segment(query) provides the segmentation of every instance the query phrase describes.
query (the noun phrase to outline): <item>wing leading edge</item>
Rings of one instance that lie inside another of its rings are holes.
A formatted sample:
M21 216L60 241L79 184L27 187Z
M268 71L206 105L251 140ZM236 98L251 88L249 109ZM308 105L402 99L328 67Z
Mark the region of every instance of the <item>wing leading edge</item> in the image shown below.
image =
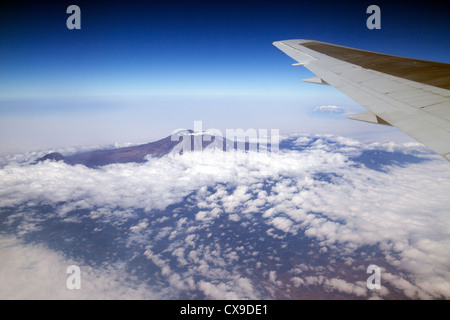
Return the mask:
M440 154L450 161L450 64L401 57L351 48L312 40L286 40L273 42L276 47L298 62L292 65L302 65L318 76L303 80L303 81L333 86L369 110L368 112L351 116L349 118L378 124L391 125L401 130L434 151Z

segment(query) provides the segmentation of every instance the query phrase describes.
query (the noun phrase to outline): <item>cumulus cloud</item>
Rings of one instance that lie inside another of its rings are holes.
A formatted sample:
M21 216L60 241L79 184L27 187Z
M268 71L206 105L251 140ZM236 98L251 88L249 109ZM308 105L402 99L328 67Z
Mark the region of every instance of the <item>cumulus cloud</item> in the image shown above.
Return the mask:
M346 110L342 107L341 107L334 105L322 105L324 106L319 106L314 108L314 112L325 113L332 113L341 114L346 112Z
M204 292L207 298L212 299L241 300L244 299L258 299L258 295L254 293L254 289L250 280L246 278L233 277L229 282L221 282L216 284L204 281L199 281L199 289Z
M67 257L42 245L26 245L13 236L0 236L0 256L2 260L0 267L0 299L94 299L160 299L164 298L163 292L154 290L148 286L132 281L131 277L118 266L109 265L102 268L94 268ZM71 274L67 270L70 265L78 265L80 269L80 289L68 289L67 281Z
M83 261L87 278L97 279L95 288L105 288L99 293L86 287L84 294L89 297L107 297L112 286L117 298L127 291L131 297L194 297L220 299L245 299L301 297L302 288L306 287L355 298L400 297L428 299L450 297L449 209L450 175L447 162L436 156L429 154L417 144L377 144L365 145L353 139L328 135L303 135L288 138L289 150L281 148L279 153L242 153L246 161L236 161L236 154L229 155L217 150L181 155L170 155L138 164L113 164L96 169L48 161L34 165L12 160L0 170L0 208L3 217L0 221L3 233L16 233L15 243L22 239L31 241L47 231L50 223L53 229L63 224L65 233L58 248L70 257L71 252L62 244L74 245L80 235L71 229L83 224L81 239L105 255L100 264L110 266L100 270L95 262ZM3 245L0 254L2 261L12 261L2 266L7 281L11 281L11 288L17 288L17 296L32 297L36 284L19 283L19 276L11 270L21 270L32 263L35 272L42 273L47 266L47 262L36 260L41 256L62 270L67 263L61 254L40 245ZM365 268L372 263L382 266L382 290L376 294L367 289ZM136 270L147 275L142 285L130 275L137 274ZM93 233L105 249L95 248L98 244L89 240ZM65 298L68 293L63 289L54 294ZM58 284L46 279L49 289ZM154 294L155 285L166 289ZM11 238L4 238L3 243L12 242Z
M368 290L365 282L350 283L342 279L336 278L327 279L326 277L322 276L310 276L303 279L299 277L294 277L292 280L295 286L325 286L327 289L336 290L340 292L352 295L356 295L358 297L366 296Z

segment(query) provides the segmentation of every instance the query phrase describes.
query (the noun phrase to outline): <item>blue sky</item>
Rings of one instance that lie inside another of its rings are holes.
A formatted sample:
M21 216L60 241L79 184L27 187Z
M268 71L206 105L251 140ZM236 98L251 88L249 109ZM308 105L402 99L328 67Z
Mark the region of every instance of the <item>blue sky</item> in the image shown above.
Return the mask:
M404 136L392 129L380 128L347 120L341 115L316 116L311 110L322 105L337 105L349 111L362 111L361 107L333 88L304 83L299 80L313 75L304 68L291 66L292 60L272 45L272 41L297 38L312 39L375 51L449 63L449 32L448 13L439 2L418 3L398 1L335 1L312 3L304 1L288 2L169 2L157 3L140 1L114 2L59 1L55 3L42 1L18 1L13 4L2 4L0 16L0 153L6 153L41 148L126 142L144 142L169 135L174 129L193 126L194 120L202 120L205 128L253 128L280 129L281 133L299 132L353 134L357 132L391 133L400 140ZM381 7L382 30L369 30L366 26L366 9L372 3ZM75 3L81 8L81 30L69 30L66 26L66 7Z

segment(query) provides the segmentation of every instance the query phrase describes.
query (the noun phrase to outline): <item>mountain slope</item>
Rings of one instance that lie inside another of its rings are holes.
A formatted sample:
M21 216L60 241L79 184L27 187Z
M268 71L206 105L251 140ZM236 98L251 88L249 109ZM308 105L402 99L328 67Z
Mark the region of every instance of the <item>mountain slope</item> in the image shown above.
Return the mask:
M106 149L77 153L72 155L66 156L56 152L48 154L36 160L36 163L48 160L61 161L71 165L82 164L88 167L97 167L115 163L144 162L147 156L157 157L161 157L171 153L177 153L181 154L187 151L200 151L206 148L214 148L225 151L243 149L248 150L252 149L256 151L260 145L248 142L239 144L235 141L228 140L223 137L214 135L206 132L201 133L190 130L182 130L172 135L157 141L135 146L112 149Z

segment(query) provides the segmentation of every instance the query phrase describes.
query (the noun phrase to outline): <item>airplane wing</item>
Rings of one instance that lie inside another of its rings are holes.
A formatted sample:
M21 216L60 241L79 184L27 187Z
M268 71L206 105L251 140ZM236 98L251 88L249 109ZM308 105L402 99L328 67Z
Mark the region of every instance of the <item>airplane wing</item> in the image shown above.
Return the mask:
M333 86L363 106L370 111L348 117L348 118L379 124L394 126L441 155L450 161L450 64L401 57L351 48L312 40L287 40L272 42L276 47L298 62L292 65L302 65L318 76L303 80L303 81Z

